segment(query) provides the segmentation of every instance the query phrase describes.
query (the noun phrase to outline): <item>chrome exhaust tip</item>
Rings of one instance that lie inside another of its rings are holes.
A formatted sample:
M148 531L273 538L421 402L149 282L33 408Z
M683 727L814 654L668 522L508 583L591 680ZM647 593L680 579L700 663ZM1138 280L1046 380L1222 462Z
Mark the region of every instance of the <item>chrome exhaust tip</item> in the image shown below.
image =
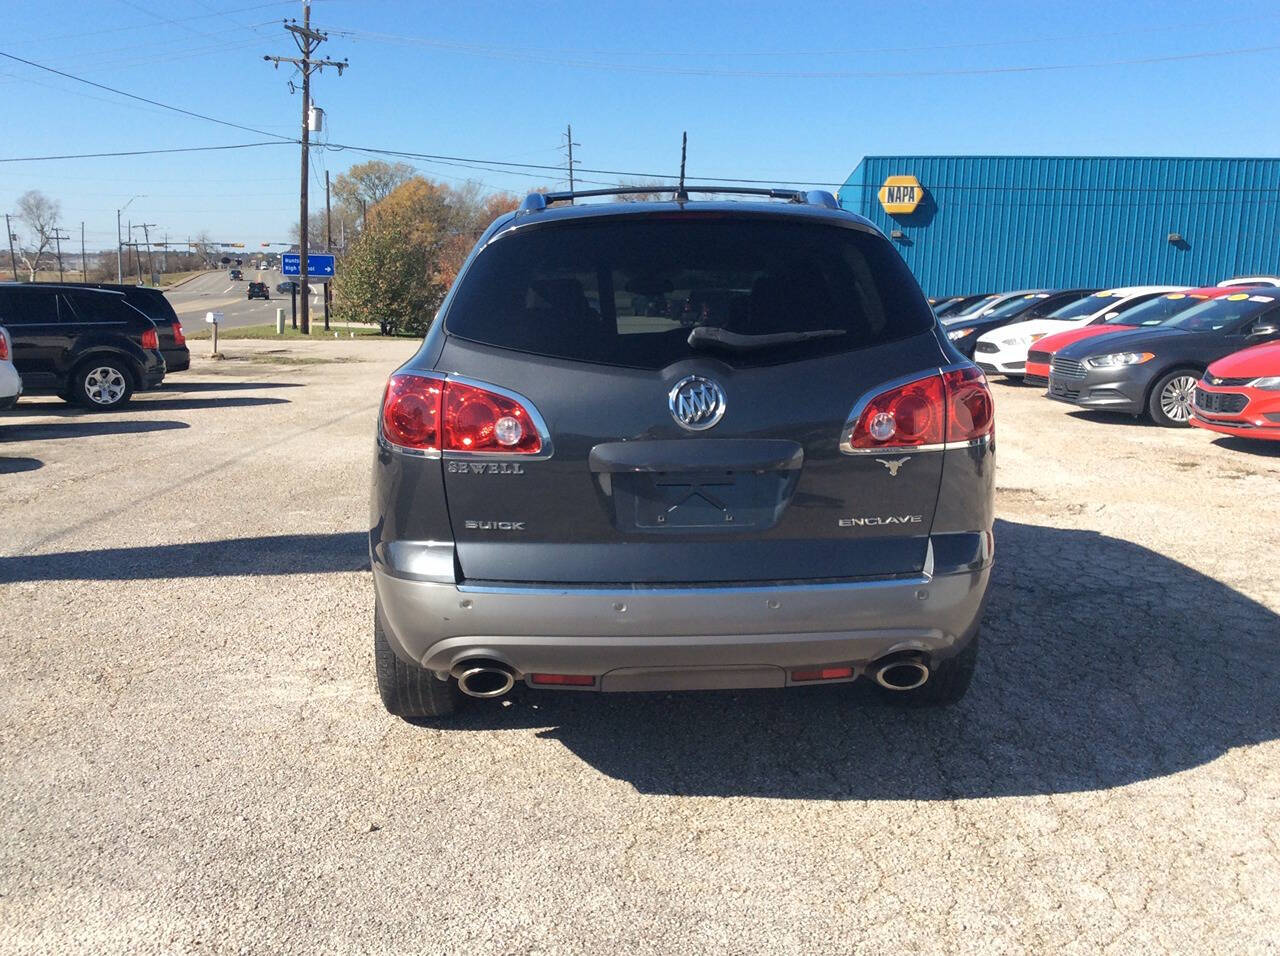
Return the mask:
M873 672L874 680L882 687L891 691L910 691L922 686L928 681L931 671L924 658L916 656L901 657L877 664Z
M457 674L458 687L463 693L476 698L496 698L504 695L512 689L516 679L513 671L503 665L489 662L462 664L461 669Z

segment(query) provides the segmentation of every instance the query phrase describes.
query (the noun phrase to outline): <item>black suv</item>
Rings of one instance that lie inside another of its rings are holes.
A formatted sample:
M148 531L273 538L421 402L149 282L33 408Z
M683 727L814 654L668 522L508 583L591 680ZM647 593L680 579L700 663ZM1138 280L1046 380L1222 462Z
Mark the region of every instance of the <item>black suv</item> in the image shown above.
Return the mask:
M138 309L155 323L158 333L160 350L165 360L167 374L188 370L190 366L190 354L181 323L172 305L160 289L124 284L90 283L88 287L123 293L128 303Z
M788 202L674 201L566 205L566 200L602 193L532 195L483 234L416 355L390 377L382 402L374 471L370 540L375 596L374 647L379 692L388 710L406 717L447 715L466 697L498 697L520 680L532 688L583 692L803 686L868 678L898 700L945 705L962 697L972 674L993 552L994 438L992 401L983 374L949 343L902 258L872 223L841 209L829 193L721 188L715 192L759 194Z
M155 323L127 302L123 293L88 288L76 285L0 283L0 324L7 328L13 343L13 363L22 377L25 393L51 393L94 409L109 410L126 404L134 391L155 388L167 372Z
M228 274L230 280L239 280L243 279L243 272L239 269L231 269Z
M266 283L257 281L251 281L247 287L247 299L251 300L255 298L259 298L270 301L269 289Z

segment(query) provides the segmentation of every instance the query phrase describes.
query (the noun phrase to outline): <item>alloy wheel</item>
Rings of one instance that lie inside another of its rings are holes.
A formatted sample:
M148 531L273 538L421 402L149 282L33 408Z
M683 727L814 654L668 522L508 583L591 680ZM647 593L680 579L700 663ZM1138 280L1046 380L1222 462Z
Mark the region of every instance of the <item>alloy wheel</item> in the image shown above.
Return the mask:
M88 399L95 404L105 406L117 404L123 396L127 388L126 380L119 370L109 365L92 369L86 375L84 381L84 391Z
M1181 423L1189 421L1196 382L1195 375L1182 375L1171 379L1165 386L1160 395L1161 410L1170 420Z

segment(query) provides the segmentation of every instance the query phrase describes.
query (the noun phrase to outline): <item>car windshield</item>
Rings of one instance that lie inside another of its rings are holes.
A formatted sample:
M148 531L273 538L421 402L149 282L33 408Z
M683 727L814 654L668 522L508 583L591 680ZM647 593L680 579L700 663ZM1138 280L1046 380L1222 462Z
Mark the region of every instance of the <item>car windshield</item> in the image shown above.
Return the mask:
M1190 296L1184 293L1172 293L1142 303L1107 320L1105 324L1145 327L1151 327L1161 325L1173 317L1205 301L1204 299Z
M1033 307L1048 296L1044 293L1032 293L1017 296L982 313L983 318L992 318L1013 315Z
M1001 296L993 294L982 298L966 307L958 311L947 316L948 319L954 319L963 316L973 316L990 307L992 303L999 299Z
M1218 331L1235 326L1271 308L1280 298L1276 296L1252 294L1242 292L1201 303L1168 321L1165 326L1194 332Z
M1085 297L1062 307L1042 317L1057 320L1071 320L1084 318L1102 310L1112 303L1120 301L1119 297L1109 293L1098 293Z
M884 238L856 229L774 219L680 215L626 217L519 229L496 240L478 255L459 283L445 320L448 333L479 343L568 359L643 368L661 368L683 359L710 354L736 365L774 364L875 345L928 331L936 321L903 261Z

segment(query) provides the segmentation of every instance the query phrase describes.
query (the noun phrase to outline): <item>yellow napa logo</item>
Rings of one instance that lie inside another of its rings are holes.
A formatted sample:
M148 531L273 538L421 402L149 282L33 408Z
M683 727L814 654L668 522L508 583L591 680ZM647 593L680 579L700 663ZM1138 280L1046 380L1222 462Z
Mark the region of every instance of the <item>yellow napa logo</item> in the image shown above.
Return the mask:
M914 175L892 175L887 178L878 192L878 198L885 212L891 215L909 215L915 212L924 197L924 189Z

